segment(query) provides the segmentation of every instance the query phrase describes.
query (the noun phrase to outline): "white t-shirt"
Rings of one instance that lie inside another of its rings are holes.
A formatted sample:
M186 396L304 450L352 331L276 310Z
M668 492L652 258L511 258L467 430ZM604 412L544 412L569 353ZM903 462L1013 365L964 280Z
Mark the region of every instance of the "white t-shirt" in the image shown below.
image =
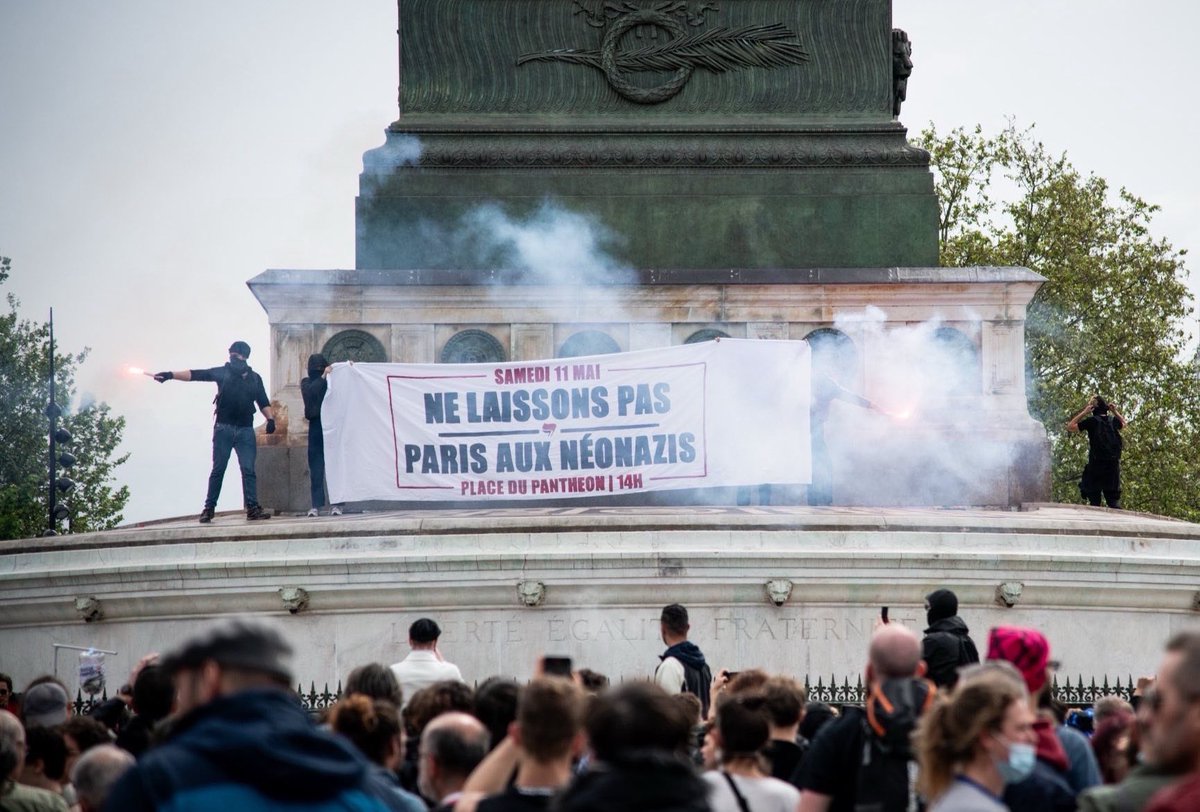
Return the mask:
M414 650L401 661L390 667L402 689L405 706L415 692L436 682L450 680L464 682L460 671L456 665L439 660L431 650Z
M682 692L685 679L685 670L683 665L677 658L669 657L660 662L655 672L654 681L669 694L677 694Z
M751 812L797 812L800 800L800 791L790 784L773 777L752 778L736 775L730 775ZM743 812L729 784L725 774L720 771L708 771L701 776L708 785L708 796L712 812Z

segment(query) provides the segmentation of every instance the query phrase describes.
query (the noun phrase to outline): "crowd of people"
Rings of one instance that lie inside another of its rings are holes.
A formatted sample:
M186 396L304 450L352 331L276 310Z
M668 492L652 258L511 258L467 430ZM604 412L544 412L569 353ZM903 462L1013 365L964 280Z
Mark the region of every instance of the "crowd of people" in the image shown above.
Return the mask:
M545 657L527 683L495 676L471 688L438 648L440 629L433 619L421 618L409 628L410 655L393 666L367 663L348 673L340 699L315 718L295 696L290 644L269 624L243 619L223 621L161 656L143 657L120 696L81 716L72 714L67 688L52 676L37 678L14 700L12 678L0 676L0 812L183 810L385 810L455 812L595 811L696 812L1043 812L1193 812L1200 809L1200 631L1181 632L1168 640L1156 677L1142 680L1132 703L1114 695L1070 712L1056 703L1048 685L1053 663L1047 638L1035 629L997 626L977 649L950 590L937 590L927 598L928 628L923 638L900 624L879 622L864 655L866 693L862 704L835 707L807 700L805 685L760 669L713 672L690 634L687 609L674 603L661 611L664 650L653 678L613 683L602 674Z

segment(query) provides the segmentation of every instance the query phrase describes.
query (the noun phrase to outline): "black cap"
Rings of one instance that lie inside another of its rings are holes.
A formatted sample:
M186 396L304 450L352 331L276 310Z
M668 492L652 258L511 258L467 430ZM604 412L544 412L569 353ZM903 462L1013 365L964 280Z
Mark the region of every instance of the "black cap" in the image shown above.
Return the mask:
M239 340L232 343L229 348L228 352L238 354L245 358L249 357L251 349L248 343Z
M161 660L162 669L172 675L182 670L199 669L206 661L213 661L222 666L271 675L288 684L293 680L290 662L293 649L277 630L261 622L247 619L236 618L219 622L207 631L183 642L179 647L167 653Z

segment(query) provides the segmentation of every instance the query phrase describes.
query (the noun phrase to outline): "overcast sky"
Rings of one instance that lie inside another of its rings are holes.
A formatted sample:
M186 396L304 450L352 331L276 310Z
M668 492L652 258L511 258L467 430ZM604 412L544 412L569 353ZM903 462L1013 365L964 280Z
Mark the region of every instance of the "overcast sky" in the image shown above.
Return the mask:
M382 143L384 129L396 116L395 0L72 0L0 0L0 254L12 257L14 274L5 288L21 298L23 316L43 320L52 305L62 349L93 348L78 378L80 390L109 403L128 419L124 448L133 454L118 476L133 489L126 521L199 513L210 456L211 386L153 382L121 372L130 363L153 370L218 365L232 339L246 339L255 349L250 361L266 375L268 320L244 283L266 268L353 268L354 200L362 153ZM1126 0L1008 0L1004 2L895 0L894 22L912 37L914 69L901 119L915 132L931 121L941 129L980 123L994 133L1010 118L1033 125L1051 151L1066 151L1075 164L1162 206L1154 231L1182 248L1200 249L1200 163L1194 157L1200 117L1193 80L1200 72L1194 41L1200 23L1200 3L1184 0L1131 3ZM240 484L233 464L218 509L240 509Z

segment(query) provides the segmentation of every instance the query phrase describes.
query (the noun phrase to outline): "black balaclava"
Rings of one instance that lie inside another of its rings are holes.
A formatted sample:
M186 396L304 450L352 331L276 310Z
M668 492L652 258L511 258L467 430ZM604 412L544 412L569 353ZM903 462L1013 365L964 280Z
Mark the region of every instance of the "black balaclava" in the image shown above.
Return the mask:
M958 602L955 593L947 589L939 589L926 596L927 608L927 621L930 626L940 620L955 616L958 610Z
M320 352L309 356L307 363L307 369L308 377L312 379L319 378L325 369L329 365L325 357Z
M229 363L230 367L236 372L240 373L245 372L248 367L247 359L250 353L250 347L245 341L235 341L230 346L228 351L231 355ZM232 357L235 352L242 358L236 358Z
M1094 416L1100 416L1108 413L1109 407L1106 401L1097 395L1096 403L1094 406L1092 411Z

